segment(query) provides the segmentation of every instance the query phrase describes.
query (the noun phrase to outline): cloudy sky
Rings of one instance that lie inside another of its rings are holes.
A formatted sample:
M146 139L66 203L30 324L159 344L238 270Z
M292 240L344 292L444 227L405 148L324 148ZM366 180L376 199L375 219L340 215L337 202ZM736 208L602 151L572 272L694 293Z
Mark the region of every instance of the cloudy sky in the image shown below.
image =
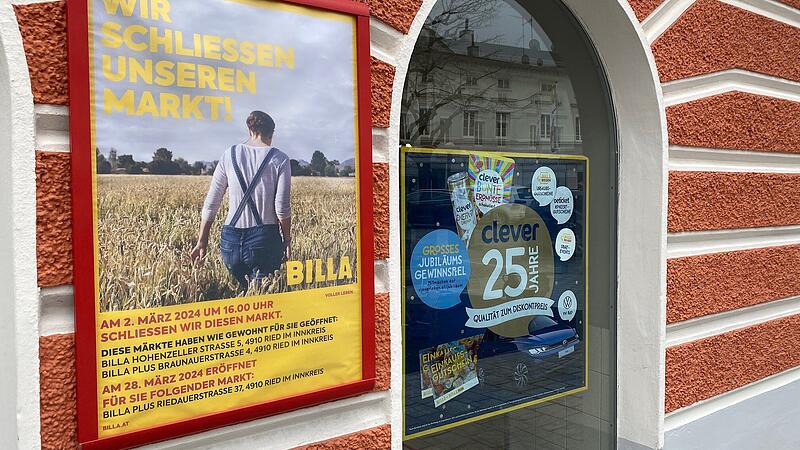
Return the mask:
M116 55L135 55L139 58L164 59L238 68L256 73L257 94L233 93L207 89L149 86L143 83L113 82L106 80L100 71L95 81L96 144L106 155L110 147L116 148L119 154L133 154L136 160L149 161L156 147L167 147L176 156L191 161L215 161L233 144L243 142L248 136L245 120L251 110L261 110L271 115L277 124L273 144L292 158L310 160L314 150L321 150L330 159L345 160L354 157L353 23L290 13L274 9L261 8L224 0L171 0L170 24L146 19L107 15L102 0L94 0L93 7L96 34L95 67L100 68L102 54L112 55L113 72L117 72ZM269 44L286 48L293 47L295 54L295 69L272 68L164 54L138 53L125 49L109 49L100 43L100 23L112 21L128 25L135 23L183 31L186 47L191 46L193 32ZM159 92L196 95L231 96L233 115L232 121L193 120L129 116L119 111L110 115L103 113L103 88L110 88L119 96L131 87L138 92L149 89L157 100Z

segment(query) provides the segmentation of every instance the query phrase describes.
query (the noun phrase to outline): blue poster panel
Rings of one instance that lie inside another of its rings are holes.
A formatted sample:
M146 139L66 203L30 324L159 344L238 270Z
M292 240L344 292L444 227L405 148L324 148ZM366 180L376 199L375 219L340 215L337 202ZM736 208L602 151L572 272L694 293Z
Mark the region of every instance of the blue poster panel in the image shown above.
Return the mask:
M411 439L587 389L587 256L588 158L581 156L415 148L404 147L401 160L403 261L404 439Z

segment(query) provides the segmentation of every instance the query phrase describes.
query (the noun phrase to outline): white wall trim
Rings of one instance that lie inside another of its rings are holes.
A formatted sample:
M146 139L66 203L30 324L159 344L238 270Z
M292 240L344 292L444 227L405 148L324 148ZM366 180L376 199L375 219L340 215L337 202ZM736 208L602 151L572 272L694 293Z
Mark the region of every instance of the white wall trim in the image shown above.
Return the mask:
M33 100L27 64L15 13L9 2L0 2L0 110L4 111L0 124L0 148L5 148L7 159L0 169L0 234L5 237L0 245L0 307L7 324L0 330L0 338L4 344L0 349L0 371L4 375L0 388L0 448L34 449L40 447L40 419L38 337L39 305L36 260L36 205Z
M667 258L675 258L713 253L738 251L752 249L778 246L800 244L800 225L791 225L793 226L756 228L748 229L737 229L674 233L670 233L667 238Z
M800 173L800 153L785 153L743 150L716 149L710 148L690 147L671 145L669 149L669 171L705 171L728 172L769 173Z
M74 310L73 289L71 285L65 285L54 287L42 288L40 292L41 309L39 327L40 336L44 336L68 333L74 333L75 328L74 321Z
M739 388L669 413L665 419L665 431L670 431L746 400L794 382L800 380L800 366L799 366Z
M772 0L720 0L721 2L764 16L774 20L782 22L795 27L800 27L800 10L783 3Z
M372 134L373 156L373 163L389 163L389 136L388 129L384 128L372 127Z
M251 449L282 448L292 448L341 436L388 423L391 415L389 392L374 392L270 417L225 427L160 443L152 444L141 448L152 450L193 450L246 448Z
M797 296L734 310L701 317L667 325L667 347L678 345L717 335L772 320L790 316L800 314L800 296Z
M627 0L580 1L568 0L567 4L583 24L598 52L609 81L616 114L619 151L618 187L617 272L617 438L620 446L635 444L654 449L663 447L666 301L667 137L666 117L660 82L650 44Z
M370 23L371 55L376 58L391 65L396 66L397 64L398 49L401 42L407 37L389 25L371 16Z
M390 281L389 264L387 260L376 260L374 265L375 281L375 293L390 293Z
M651 44L656 40L683 15L686 10L694 4L696 0L665 0L647 17L641 23L645 35ZM800 10L773 0L719 0L722 2L795 27L800 27Z
M662 84L666 107L732 91L737 91L800 102L800 82L785 79L740 69L731 69L722 71L685 78L668 82Z
M41 151L62 152L70 152L69 118L68 107L59 105L41 104L35 104L34 109L36 120L36 149Z
M796 450L800 441L800 427L797 427L797 418L800 414L800 382L795 381L745 400L665 433L665 450L745 449Z
M690 7L694 4L695 0L665 0L647 17L642 21L641 26L648 43L652 44L659 37Z
M402 284L401 268L400 215L400 178L399 131L402 96L409 63L418 37L426 19L437 0L424 0L413 21L407 34L394 35L394 46L390 53L396 69L392 89L392 102L390 116L390 125L386 132L386 145L390 179L390 255L388 267L390 275L390 293L391 342L392 346L391 359L391 396L392 418L392 449L402 449L403 415L402 381L404 376L402 370L403 365L402 338L402 312L400 295ZM392 33L399 33L393 29Z

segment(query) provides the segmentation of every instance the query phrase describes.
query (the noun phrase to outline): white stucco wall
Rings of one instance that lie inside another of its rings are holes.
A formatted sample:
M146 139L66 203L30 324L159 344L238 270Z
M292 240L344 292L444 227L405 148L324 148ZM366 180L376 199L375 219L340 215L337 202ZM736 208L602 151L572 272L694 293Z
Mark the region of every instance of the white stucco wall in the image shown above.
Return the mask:
M0 387L0 448L39 448L39 422L38 321L39 308L36 272L36 238L34 124L33 103L27 65L15 14L8 1L1 1L0 6L0 112L0 144L4 157L0 169L0 281L0 308L5 323L0 329L0 372L3 378Z

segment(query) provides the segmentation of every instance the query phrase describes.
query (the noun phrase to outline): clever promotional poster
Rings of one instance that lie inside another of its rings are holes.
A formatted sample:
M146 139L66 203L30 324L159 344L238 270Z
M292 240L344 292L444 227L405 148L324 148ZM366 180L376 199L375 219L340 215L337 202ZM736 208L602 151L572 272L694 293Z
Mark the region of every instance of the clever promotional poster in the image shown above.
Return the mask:
M403 241L404 437L410 439L587 389L587 253L588 160L585 156L407 148L402 148Z
M74 141L77 165L92 169L76 172L77 202L86 201L76 232L76 256L87 255L76 267L80 355L79 371L82 441L104 439L197 419L182 432L292 408L362 391L374 376L373 351L361 345L373 328L361 316L371 317L372 268L371 218L371 162L360 149L370 152L368 107L368 54L363 51L368 13L364 6L348 12L273 1L251 0L182 0L139 1L91 0L70 10L73 31L85 20L86 66L81 68L71 55L71 71L87 70L87 141Z

